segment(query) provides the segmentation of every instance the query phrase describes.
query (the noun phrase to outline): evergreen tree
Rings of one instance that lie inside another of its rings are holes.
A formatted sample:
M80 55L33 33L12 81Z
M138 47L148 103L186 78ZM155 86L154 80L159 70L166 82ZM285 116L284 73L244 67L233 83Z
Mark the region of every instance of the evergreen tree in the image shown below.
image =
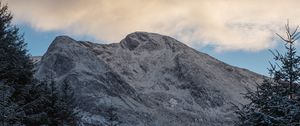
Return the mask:
M77 112L75 112L76 107L73 89L71 87L68 83L64 83L62 86L61 90L58 89L56 83L53 81L49 82L45 81L41 82L38 82L33 85L30 91L30 95L31 94L28 98L34 102L26 107L25 107L24 111L25 110L27 115L24 121L23 120L23 124L30 125L42 125L57 126L61 125L68 126L75 126L77 122L76 123L77 116Z
M26 95L26 101L33 101L31 102L30 102L24 106L24 110L26 114L26 116L22 123L26 125L40 125L47 124L48 122L48 117L46 109L45 109L50 105L46 103L49 101L49 97L47 96L51 95L49 92L49 87L47 82L43 81L44 82L34 81L36 82L32 82L32 84L30 88L29 89L29 95Z
M286 51L284 54L279 53L278 51L272 52L274 56L275 64L271 64L271 68L269 70L270 74L270 78L265 78L262 84L257 85L257 89L254 91L249 90L244 96L250 101L250 103L242 106L242 108L238 109L236 112L239 118L237 125L246 126L300 126L300 88L299 84L300 78L300 57L296 53L295 43L299 37L298 26L295 30L291 31L288 22L285 28L286 28L286 38L278 35L285 43L285 47Z
M76 107L75 100L74 91L68 82L64 82L61 89L62 93L59 99L58 105L61 111L60 111L59 115L61 123L65 125L69 125L73 126L76 125L77 121L76 120L77 116L77 112L75 111Z
M0 125L3 126L16 125L20 125L21 120L20 119L22 118L18 118L21 116L22 117L24 113L21 112L17 109L19 108L17 104L15 104L12 100L13 88L12 88L7 85L2 84L4 83L0 83Z
M26 43L24 43L23 36L19 34L19 29L11 24L12 16L8 9L8 5L3 5L0 1L0 76L1 86L0 84L1 92L1 106L0 104L1 110L0 109L1 117L1 121L7 124L17 124L21 122L18 122L24 120L25 115L22 106L25 106L26 102L24 96L28 94L28 86L32 79L32 71L33 65L27 52L26 48Z
M76 124L76 117L77 113L75 111L76 105L75 107L74 98L74 93L72 89L68 83L65 83L62 85L61 94L59 89L58 89L56 84L55 84L53 80L48 87L47 90L46 99L43 110L47 113L47 124L50 126L56 126L60 125L75 126Z
M8 5L3 5L0 1L0 80L7 84L11 84L14 86L18 85L22 85L30 83L32 79L32 71L33 65L30 59L30 57L27 53L26 47L26 43L25 43L22 35L20 35L19 30L17 27L11 24L12 16L10 12L8 10Z
M15 26L11 24L12 16L8 9L8 5L3 5L0 1L0 125L6 126L17 125L17 126L24 125L32 126L45 125L50 125L54 126L63 125L69 125L71 126L76 125L74 109L76 107L73 103L73 93L69 93L70 87L66 86L63 90L61 95L53 82L49 85L45 82L41 82L33 80L33 65L29 55L27 54L26 45L24 41L23 36L19 34L19 29Z

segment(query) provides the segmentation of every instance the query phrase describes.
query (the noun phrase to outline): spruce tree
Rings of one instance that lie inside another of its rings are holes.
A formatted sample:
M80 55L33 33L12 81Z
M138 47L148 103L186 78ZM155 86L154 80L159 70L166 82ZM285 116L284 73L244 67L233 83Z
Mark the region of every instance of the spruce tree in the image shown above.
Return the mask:
M0 84L1 92L1 106L0 104L1 121L9 125L18 124L23 120L26 115L23 110L23 106L25 105L26 101L23 97L28 94L27 88L30 83L32 79L32 71L33 65L28 54L26 48L25 50L26 44L24 41L23 36L19 33L19 29L15 26L11 24L12 16L8 9L8 5L3 5L0 1L0 78L1 86Z
M24 36L19 33L19 29L15 26L11 24L12 16L12 15L8 10L8 5L3 5L0 1L0 78L4 83L13 85L14 86L27 84L31 82L33 73L32 72L33 65L31 61L30 57L27 53L26 47L26 43L24 41L23 37Z
M237 125L246 126L300 126L300 88L299 84L300 78L300 57L296 53L295 42L300 36L298 31L298 27L292 31L287 22L286 29L286 37L281 36L277 34L285 43L286 52L282 54L277 51L273 52L271 51L274 56L275 63L271 64L271 68L269 70L270 74L270 78L265 78L263 82L257 85L257 89L253 91L249 89L247 93L244 95L246 99L250 100L250 103L242 106L243 107L239 109L235 112L238 114L239 120L237 121Z

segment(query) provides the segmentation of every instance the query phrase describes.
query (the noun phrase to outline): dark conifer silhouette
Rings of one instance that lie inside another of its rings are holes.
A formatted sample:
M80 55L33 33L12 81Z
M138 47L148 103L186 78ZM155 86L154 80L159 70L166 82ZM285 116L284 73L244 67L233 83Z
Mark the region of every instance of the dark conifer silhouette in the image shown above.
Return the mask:
M258 84L255 91L248 90L248 92L244 95L251 103L242 106L242 108L235 112L238 114L239 120L237 121L237 125L246 126L300 126L300 88L299 84L300 78L300 57L296 53L295 43L300 36L298 30L298 26L295 30L291 30L287 22L286 29L286 37L278 35L285 43L285 47L286 51L284 54L279 53L279 51L272 52L274 56L275 64L271 64L271 68L269 70L270 74L270 78L265 78L262 84Z

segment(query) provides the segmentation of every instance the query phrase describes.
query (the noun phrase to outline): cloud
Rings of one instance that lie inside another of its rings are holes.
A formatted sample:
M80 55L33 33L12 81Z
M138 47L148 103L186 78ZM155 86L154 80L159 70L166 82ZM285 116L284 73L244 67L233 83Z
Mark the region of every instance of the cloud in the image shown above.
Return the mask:
M100 40L104 40L108 42L118 42L128 34L135 31L142 31L155 32L172 36L189 45L194 46L213 46L218 51L233 51L237 50L252 51L257 51L273 47L277 44L274 39L276 31L281 33L283 26L288 18L292 24L300 24L300 9L298 6L300 3L298 0L183 0L89 0L9 0L8 4L15 16L15 20L19 23L28 23L37 30L44 31L52 31L54 30L63 31L70 34L79 34L92 36Z

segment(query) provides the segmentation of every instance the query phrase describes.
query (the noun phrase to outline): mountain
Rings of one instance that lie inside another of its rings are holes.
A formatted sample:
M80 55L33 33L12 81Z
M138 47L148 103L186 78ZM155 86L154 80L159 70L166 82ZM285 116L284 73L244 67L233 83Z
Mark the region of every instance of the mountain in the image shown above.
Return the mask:
M243 103L247 102L240 93L246 92L245 87L253 88L256 82L261 81L262 76L253 72L226 64L206 54L199 52L176 40L170 37L154 33L140 32L135 32L126 36L120 43L106 44L100 44L84 41L78 41L66 36L57 36L41 59L36 59L36 71L35 78L42 80L54 79L58 84L69 83L75 91L76 99L80 113L82 125L90 125L101 126L105 121L106 111L111 104L117 108L117 112L122 122L122 126L228 126L233 125L234 116L231 103Z

